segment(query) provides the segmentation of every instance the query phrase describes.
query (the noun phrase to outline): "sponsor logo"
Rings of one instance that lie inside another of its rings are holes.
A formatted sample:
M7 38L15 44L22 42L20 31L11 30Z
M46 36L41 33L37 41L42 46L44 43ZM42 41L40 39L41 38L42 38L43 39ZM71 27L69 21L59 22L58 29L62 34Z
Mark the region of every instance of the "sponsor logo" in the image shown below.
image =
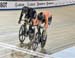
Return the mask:
M54 2L46 2L46 5L50 5L55 3Z
M20 7L24 6L24 3L15 3L15 7Z
M7 2L0 2L0 8L6 8L7 6Z
M35 3L29 3L28 1L27 6L35 6Z
M45 5L45 2L37 2L37 6L44 5Z

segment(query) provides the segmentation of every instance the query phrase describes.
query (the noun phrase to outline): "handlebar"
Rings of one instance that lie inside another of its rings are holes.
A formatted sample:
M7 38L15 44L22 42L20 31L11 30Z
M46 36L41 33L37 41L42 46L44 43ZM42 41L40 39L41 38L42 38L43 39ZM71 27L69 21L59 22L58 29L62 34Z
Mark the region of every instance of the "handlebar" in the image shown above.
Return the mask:
M23 20L25 24L26 23L30 25L33 23L28 21L30 20L26 19L22 19L22 22Z

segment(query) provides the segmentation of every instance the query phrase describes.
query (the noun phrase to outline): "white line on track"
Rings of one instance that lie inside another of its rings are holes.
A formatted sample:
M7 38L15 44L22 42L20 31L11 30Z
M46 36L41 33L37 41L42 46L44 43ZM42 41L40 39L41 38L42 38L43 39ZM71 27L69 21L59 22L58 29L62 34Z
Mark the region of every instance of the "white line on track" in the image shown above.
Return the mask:
M16 46L4 43L0 42L0 46L6 48L13 50L19 51L25 53L35 56L41 57L44 58L52 58L50 55L41 53L34 51L26 49L20 48Z

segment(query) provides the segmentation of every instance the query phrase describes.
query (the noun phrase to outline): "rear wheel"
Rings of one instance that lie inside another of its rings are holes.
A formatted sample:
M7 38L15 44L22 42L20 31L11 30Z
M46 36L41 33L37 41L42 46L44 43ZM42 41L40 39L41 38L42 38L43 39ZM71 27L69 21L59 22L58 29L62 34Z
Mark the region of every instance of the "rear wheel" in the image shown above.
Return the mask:
M41 39L41 48L44 48L46 43L47 37L47 33L46 35L43 31Z
M23 24L20 28L19 33L19 40L22 44L24 42L25 38L25 26Z

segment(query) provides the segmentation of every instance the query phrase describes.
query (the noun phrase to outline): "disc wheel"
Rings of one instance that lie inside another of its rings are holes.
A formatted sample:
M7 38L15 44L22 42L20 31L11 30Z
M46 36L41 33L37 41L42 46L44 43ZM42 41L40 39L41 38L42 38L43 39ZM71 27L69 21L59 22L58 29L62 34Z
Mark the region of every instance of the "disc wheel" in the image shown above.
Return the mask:
M41 41L41 48L44 48L47 40L47 35L44 35L44 31L42 34Z

